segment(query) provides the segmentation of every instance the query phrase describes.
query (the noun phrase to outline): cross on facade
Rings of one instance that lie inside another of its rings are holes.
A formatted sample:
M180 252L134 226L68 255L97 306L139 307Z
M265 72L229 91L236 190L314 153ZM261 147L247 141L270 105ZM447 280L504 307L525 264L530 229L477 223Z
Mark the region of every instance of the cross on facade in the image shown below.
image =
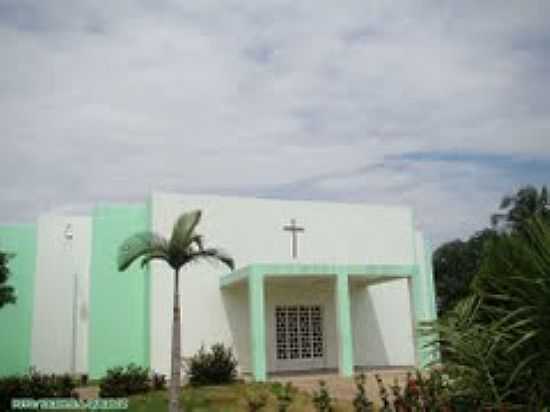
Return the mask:
M298 251L297 238L297 233L299 232L303 232L306 230L302 227L300 227L296 225L296 221L295 219L291 219L290 225L284 225L283 230L287 231L292 232L292 256L294 259L297 258Z

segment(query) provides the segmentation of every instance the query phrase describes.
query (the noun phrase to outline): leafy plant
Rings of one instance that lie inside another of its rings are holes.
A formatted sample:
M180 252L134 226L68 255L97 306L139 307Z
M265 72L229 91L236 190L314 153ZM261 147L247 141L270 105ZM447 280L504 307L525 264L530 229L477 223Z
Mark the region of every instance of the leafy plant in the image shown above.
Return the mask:
M353 400L353 404L355 412L370 412L373 410L373 406L372 402L368 399L365 388L366 377L363 373L355 377L355 381L357 392Z
M271 389L275 395L277 400L277 404L278 412L286 412L292 403L295 397L296 393L296 389L293 387L291 382L288 382L284 385L282 385L278 382L273 385Z
M319 382L319 390L313 392L313 402L315 407L318 412L332 412L333 410L332 404L333 400L331 397L326 385L325 381L321 380Z
M164 374L154 373L152 376L151 380L152 388L155 390L165 390L166 388L166 377Z
M30 398L34 399L47 398L67 398L74 397L76 385L72 377L68 374L58 375L41 373L35 369L31 368L28 374L22 375L13 375L0 378L0 410L5 411L10 410L12 398Z
M192 385L211 385L231 383L235 380L236 374L237 362L230 347L225 347L223 343L218 343L211 346L210 351L206 351L202 346L199 351L191 358L189 366L189 380Z
M171 237L167 239L153 232L144 232L138 233L126 239L121 245L118 253L117 264L119 271L124 271L133 264L136 260L141 259L141 265L145 267L151 260L161 260L168 264L174 271L172 334L172 357L169 400L169 412L179 412L179 399L181 383L181 318L179 284L180 269L191 263L205 260L221 262L233 270L234 262L232 258L216 248L205 248L203 237L195 232L196 228L200 221L202 213L199 209L188 213L182 214L174 225Z
M375 374L375 378L377 383L379 394L380 399L382 404L380 411L383 412L392 412L391 404L390 400L390 396L389 392L380 375L379 374Z
M500 205L501 213L496 213L491 216L491 222L493 227L502 229L506 231L514 231L518 232L522 231L525 227L530 225L529 221L535 217L548 221L550 218L550 208L549 210L550 200L546 186L541 187L540 194L536 186L528 185L521 188L514 194L503 198Z
M150 390L149 379L149 373L148 369L134 364L130 364L124 368L125 367L117 367L109 369L104 377L100 381L100 397L112 397L110 398L123 397L140 393L145 393Z
M245 404L249 412L257 412L261 410L267 405L269 399L269 395L263 387L259 385L250 385L245 392Z
M454 394L486 408L503 409L522 408L526 410L541 410L550 403L550 315L550 223L541 217L535 217L524 223L521 230L504 233L490 242L482 266L472 285L473 292L435 324L427 324L424 332L432 335L432 344L438 346L445 354L445 368L451 379Z

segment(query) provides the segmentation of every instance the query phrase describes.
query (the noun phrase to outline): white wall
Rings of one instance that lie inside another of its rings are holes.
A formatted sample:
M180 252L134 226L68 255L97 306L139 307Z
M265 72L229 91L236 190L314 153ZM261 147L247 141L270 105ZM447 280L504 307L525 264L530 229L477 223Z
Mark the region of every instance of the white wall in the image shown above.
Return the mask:
M390 281L371 285L355 284L351 290L352 323L354 335L354 364L361 366L407 366L415 364L415 351L409 292L407 279L398 279Z
M251 371L251 361L250 354L251 350L250 331L250 318L248 294L248 284L244 281L223 290L222 297L225 313L227 317L228 325L230 333L226 340L224 340L225 343L231 345L238 360L238 368L241 373Z
M197 208L203 209L203 219L197 231L205 236L207 245L221 246L234 257L238 268L255 263L282 263L389 264L410 264L414 263L412 213L409 208L333 203L271 200L212 196L196 196L165 194L154 194L153 199L153 229L164 236L169 236L175 221L181 213ZM184 356L189 356L196 352L202 343L209 345L219 340L232 345L234 341L219 285L219 277L229 272L224 267L205 264L194 265L183 271L181 284L182 302L182 348ZM152 268L153 272L151 288L151 367L165 373L169 371L172 281L173 277L167 266L156 262ZM305 233L299 235L299 258L293 261L291 257L290 233L283 231L282 227L289 222L294 217L298 224L305 226ZM372 301L378 305L378 298Z
M31 364L44 372L70 372L73 360L73 313L77 316L76 372L86 373L88 369L87 345L88 341L89 297L89 276L91 245L91 217L41 216L38 221L37 254L31 352ZM71 224L73 235L73 241L65 240L64 233L67 224ZM78 307L76 315L74 309L74 296L76 287Z

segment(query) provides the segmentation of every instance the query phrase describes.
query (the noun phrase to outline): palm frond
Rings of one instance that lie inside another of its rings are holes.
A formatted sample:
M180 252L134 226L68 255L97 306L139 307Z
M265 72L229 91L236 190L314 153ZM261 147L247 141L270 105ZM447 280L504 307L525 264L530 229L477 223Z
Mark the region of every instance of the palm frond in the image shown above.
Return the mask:
M182 214L178 219L173 229L172 235L170 239L169 246L172 254L180 254L185 252L191 242L196 227L200 221L202 213L201 210L194 210L190 212Z
M224 264L232 270L233 270L235 266L233 258L221 250L216 248L208 248L197 252L191 253L188 257L188 262L191 262L201 260L207 260L220 262Z
M119 248L117 259L117 266L119 271L124 271L137 259L155 254L159 256L163 253L168 255L168 243L164 238L157 234L150 232L140 232L131 236L124 241Z
M204 249L204 239L202 235L196 234L192 236L191 241L190 243L195 245L199 251L205 250Z
M169 263L170 261L170 256L167 251L163 251L159 250L154 252L148 253L144 255L141 262L141 266L142 268L146 266L153 260L163 260Z

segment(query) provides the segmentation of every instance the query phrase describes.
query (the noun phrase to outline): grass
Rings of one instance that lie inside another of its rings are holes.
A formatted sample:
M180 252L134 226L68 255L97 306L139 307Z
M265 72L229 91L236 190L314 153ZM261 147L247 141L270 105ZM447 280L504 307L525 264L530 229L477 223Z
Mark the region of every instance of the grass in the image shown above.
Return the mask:
M247 394L252 391L256 393L265 392L268 396L268 404L260 411L265 412L277 412L277 401L273 393L271 384L248 384L238 383L232 385L197 387L186 387L182 393L182 401L186 411L203 412L247 412L246 400ZM129 412L160 412L168 410L168 391L158 391L130 398ZM298 392L288 412L315 412L314 408L309 394L302 392ZM335 402L334 412L352 412L353 408L349 402Z

